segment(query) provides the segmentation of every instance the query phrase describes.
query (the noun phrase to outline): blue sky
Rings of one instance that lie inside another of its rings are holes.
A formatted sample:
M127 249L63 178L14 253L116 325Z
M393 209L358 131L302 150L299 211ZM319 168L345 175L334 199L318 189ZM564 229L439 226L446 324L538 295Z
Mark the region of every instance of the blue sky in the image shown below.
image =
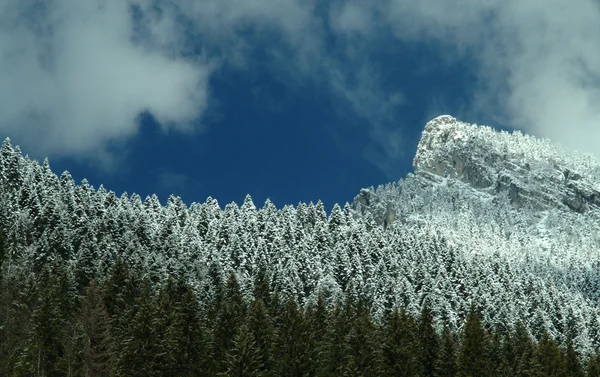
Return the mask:
M101 183L109 190L147 195L157 193L163 202L172 192L189 203L213 196L222 204L241 201L248 192L259 207L268 196L278 206L322 199L326 207L352 200L361 188L399 180L409 172L420 133L427 120L446 113L468 122L517 129L598 155L600 82L600 12L596 1L573 0L567 8L562 1L390 0L373 1L275 0L89 0L20 1L0 0L0 132L37 160L49 156L54 172L70 171L78 182L85 177L97 188Z

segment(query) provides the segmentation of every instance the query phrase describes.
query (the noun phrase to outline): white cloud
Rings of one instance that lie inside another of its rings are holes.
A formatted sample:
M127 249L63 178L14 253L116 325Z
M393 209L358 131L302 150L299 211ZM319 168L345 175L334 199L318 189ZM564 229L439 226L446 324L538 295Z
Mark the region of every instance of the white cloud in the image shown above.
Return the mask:
M332 4L329 15L329 22L332 29L338 34L352 36L356 34L356 33L366 35L370 34L375 26L372 18L372 13L369 8L364 6L368 3L353 1L355 2L349 1L345 2Z
M336 15L329 16L326 8L318 10L319 1L293 0L90 0L52 0L43 4L32 0L20 2L0 0L0 110L0 128L42 155L55 154L110 160L109 149L138 134L138 115L147 110L167 129L187 130L201 119L210 101L209 77L224 63L243 69L264 63L282 81L291 85L309 82L330 90L359 115L368 118L386 116L390 106L403 101L401 90L388 95L378 88L380 77L363 52L358 37L372 29L373 20L361 14L360 5L339 7ZM340 44L337 58L326 46L328 21L341 34L345 34L345 42ZM256 48L264 48L268 60L257 62L251 57Z
M444 47L444 53L454 53L457 57L475 60L479 66L477 90L470 108L507 119L512 125L542 137L547 137L560 142L569 147L584 150L600 156L600 67L597 63L600 59L600 10L597 2L590 0L575 0L568 2L556 0L503 1L495 0L464 0L448 1L426 0L391 0L379 10L393 28L397 38L415 41L434 40Z
M128 4L121 0L89 1L54 0L43 3L32 1L1 1L0 7L0 128L17 135L28 144L41 149L43 153L74 155L101 153L109 143L133 136L138 130L136 119L141 112L150 111L165 127L186 128L203 114L207 99L207 80L211 67L198 61L171 56L158 46L133 41L134 27Z
M315 0L50 0L46 2L0 0L0 130L15 134L46 154L101 155L107 147L138 134L137 118L142 111L150 111L166 129L187 130L201 120L210 100L209 77L224 63L244 69L263 63L285 83L306 82L326 88L357 115L372 122L371 137L384 154L398 155L402 141L389 142L402 136L401 120L395 119L395 109L411 101L410 94L402 89L402 77L384 78L372 53L379 49L394 49L393 38L405 43L435 43L449 63L468 58L478 67L472 103L460 107L476 121L479 113L502 119L533 134L558 140L568 146L600 154L600 102L600 13L594 0L561 1L557 0L384 0L377 2L362 0L322 2ZM268 58L259 62L252 58L254 50L261 47ZM389 79L399 83L400 87L382 89Z

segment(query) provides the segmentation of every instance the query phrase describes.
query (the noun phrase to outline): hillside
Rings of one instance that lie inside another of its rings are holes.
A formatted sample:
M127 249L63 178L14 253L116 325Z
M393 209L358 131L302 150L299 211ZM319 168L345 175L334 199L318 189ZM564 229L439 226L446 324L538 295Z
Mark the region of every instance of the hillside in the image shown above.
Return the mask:
M432 310L435 327L460 331L471 305L479 306L483 322L490 331L513 331L520 322L534 339L541 339L546 333L560 345L572 341L576 350L584 355L593 354L600 343L600 239L599 218L600 167L593 157L563 150L548 141L461 123L445 115L427 123L414 160L414 172L399 182L362 190L351 205L335 206L328 215L320 202L275 208L268 200L259 210L248 195L240 207L233 203L221 207L214 198L188 206L173 195L163 207L156 196L145 198L93 188L85 180L77 186L67 171L57 178L46 160L42 165L24 156L6 140L0 152L0 229L2 236L1 272L5 280L41 275L53 266L61 266L76 291L82 291L92 282L106 282L121 261L149 282L148 290L156 293L172 276L190 286L198 306L206 307L220 291L215 287L234 271L243 298L251 300L258 277L265 276L272 294L282 297L293 297L301 308L316 303L320 293L329 309L349 297L362 301L375 321L381 321L397 306L416 319L426 303ZM396 213L395 221L385 228L381 225L388 207Z

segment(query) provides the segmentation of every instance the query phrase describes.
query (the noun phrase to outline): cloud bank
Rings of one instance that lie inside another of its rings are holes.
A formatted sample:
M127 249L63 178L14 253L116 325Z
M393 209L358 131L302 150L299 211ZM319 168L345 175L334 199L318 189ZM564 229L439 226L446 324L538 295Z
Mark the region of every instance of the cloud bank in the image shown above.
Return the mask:
M407 43L435 45L446 64L469 60L477 69L470 102L461 106L470 122L476 122L480 114L490 114L515 127L600 156L600 50L600 13L597 1L587 0L560 1L556 0L383 0L379 1L353 0L342 1L294 0L46 0L0 1L0 130L16 135L47 154L80 155L101 155L114 144L137 135L139 125L137 119L141 112L150 112L164 128L185 131L197 128L211 101L209 79L224 65L246 70L258 63L253 52L261 48L274 75L280 75L290 86L299 83L319 85L338 99L340 106L369 121L372 140L389 159L403 154L402 129L406 126L394 111L411 100L402 86L402 77L387 78L378 70L377 53ZM382 84L392 80L399 85L391 90Z
M600 9L597 0L578 0L567 2L556 0L505 1L479 0L436 1L432 0L411 1L394 0L382 9L397 38L416 41L434 41L446 48L453 48L458 58L475 60L479 67L477 74L478 82L474 89L475 97L470 107L476 114L484 112L495 115L514 127L522 129L537 136L550 138L566 146L594 153L600 158L600 64ZM477 119L464 119L471 122Z
M206 105L209 66L194 60L171 56L158 45L147 39L146 44L137 42L133 39L134 24L127 4L122 1L43 1L0 1L0 103L0 128L8 131L47 153L74 154L101 153L112 142L135 135L138 127L136 119L141 112L150 111L164 126L182 128L201 115Z

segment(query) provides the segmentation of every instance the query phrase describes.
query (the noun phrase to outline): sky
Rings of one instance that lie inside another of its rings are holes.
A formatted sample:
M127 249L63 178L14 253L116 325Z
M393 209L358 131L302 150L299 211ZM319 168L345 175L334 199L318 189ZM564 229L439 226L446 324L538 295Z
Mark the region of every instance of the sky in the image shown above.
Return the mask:
M57 175L67 169L78 182L85 177L93 185L120 193L157 194L163 203L170 194L182 197L186 203L203 202L211 195L223 206L233 201L240 203L248 193L259 208L268 197L278 206L321 200L328 209L335 203L351 202L360 189L399 180L411 171L414 152L426 121L446 113L463 121L507 129L517 129L600 157L600 6L597 0L329 0L0 0L0 134L20 146L24 153L40 161L47 157Z

